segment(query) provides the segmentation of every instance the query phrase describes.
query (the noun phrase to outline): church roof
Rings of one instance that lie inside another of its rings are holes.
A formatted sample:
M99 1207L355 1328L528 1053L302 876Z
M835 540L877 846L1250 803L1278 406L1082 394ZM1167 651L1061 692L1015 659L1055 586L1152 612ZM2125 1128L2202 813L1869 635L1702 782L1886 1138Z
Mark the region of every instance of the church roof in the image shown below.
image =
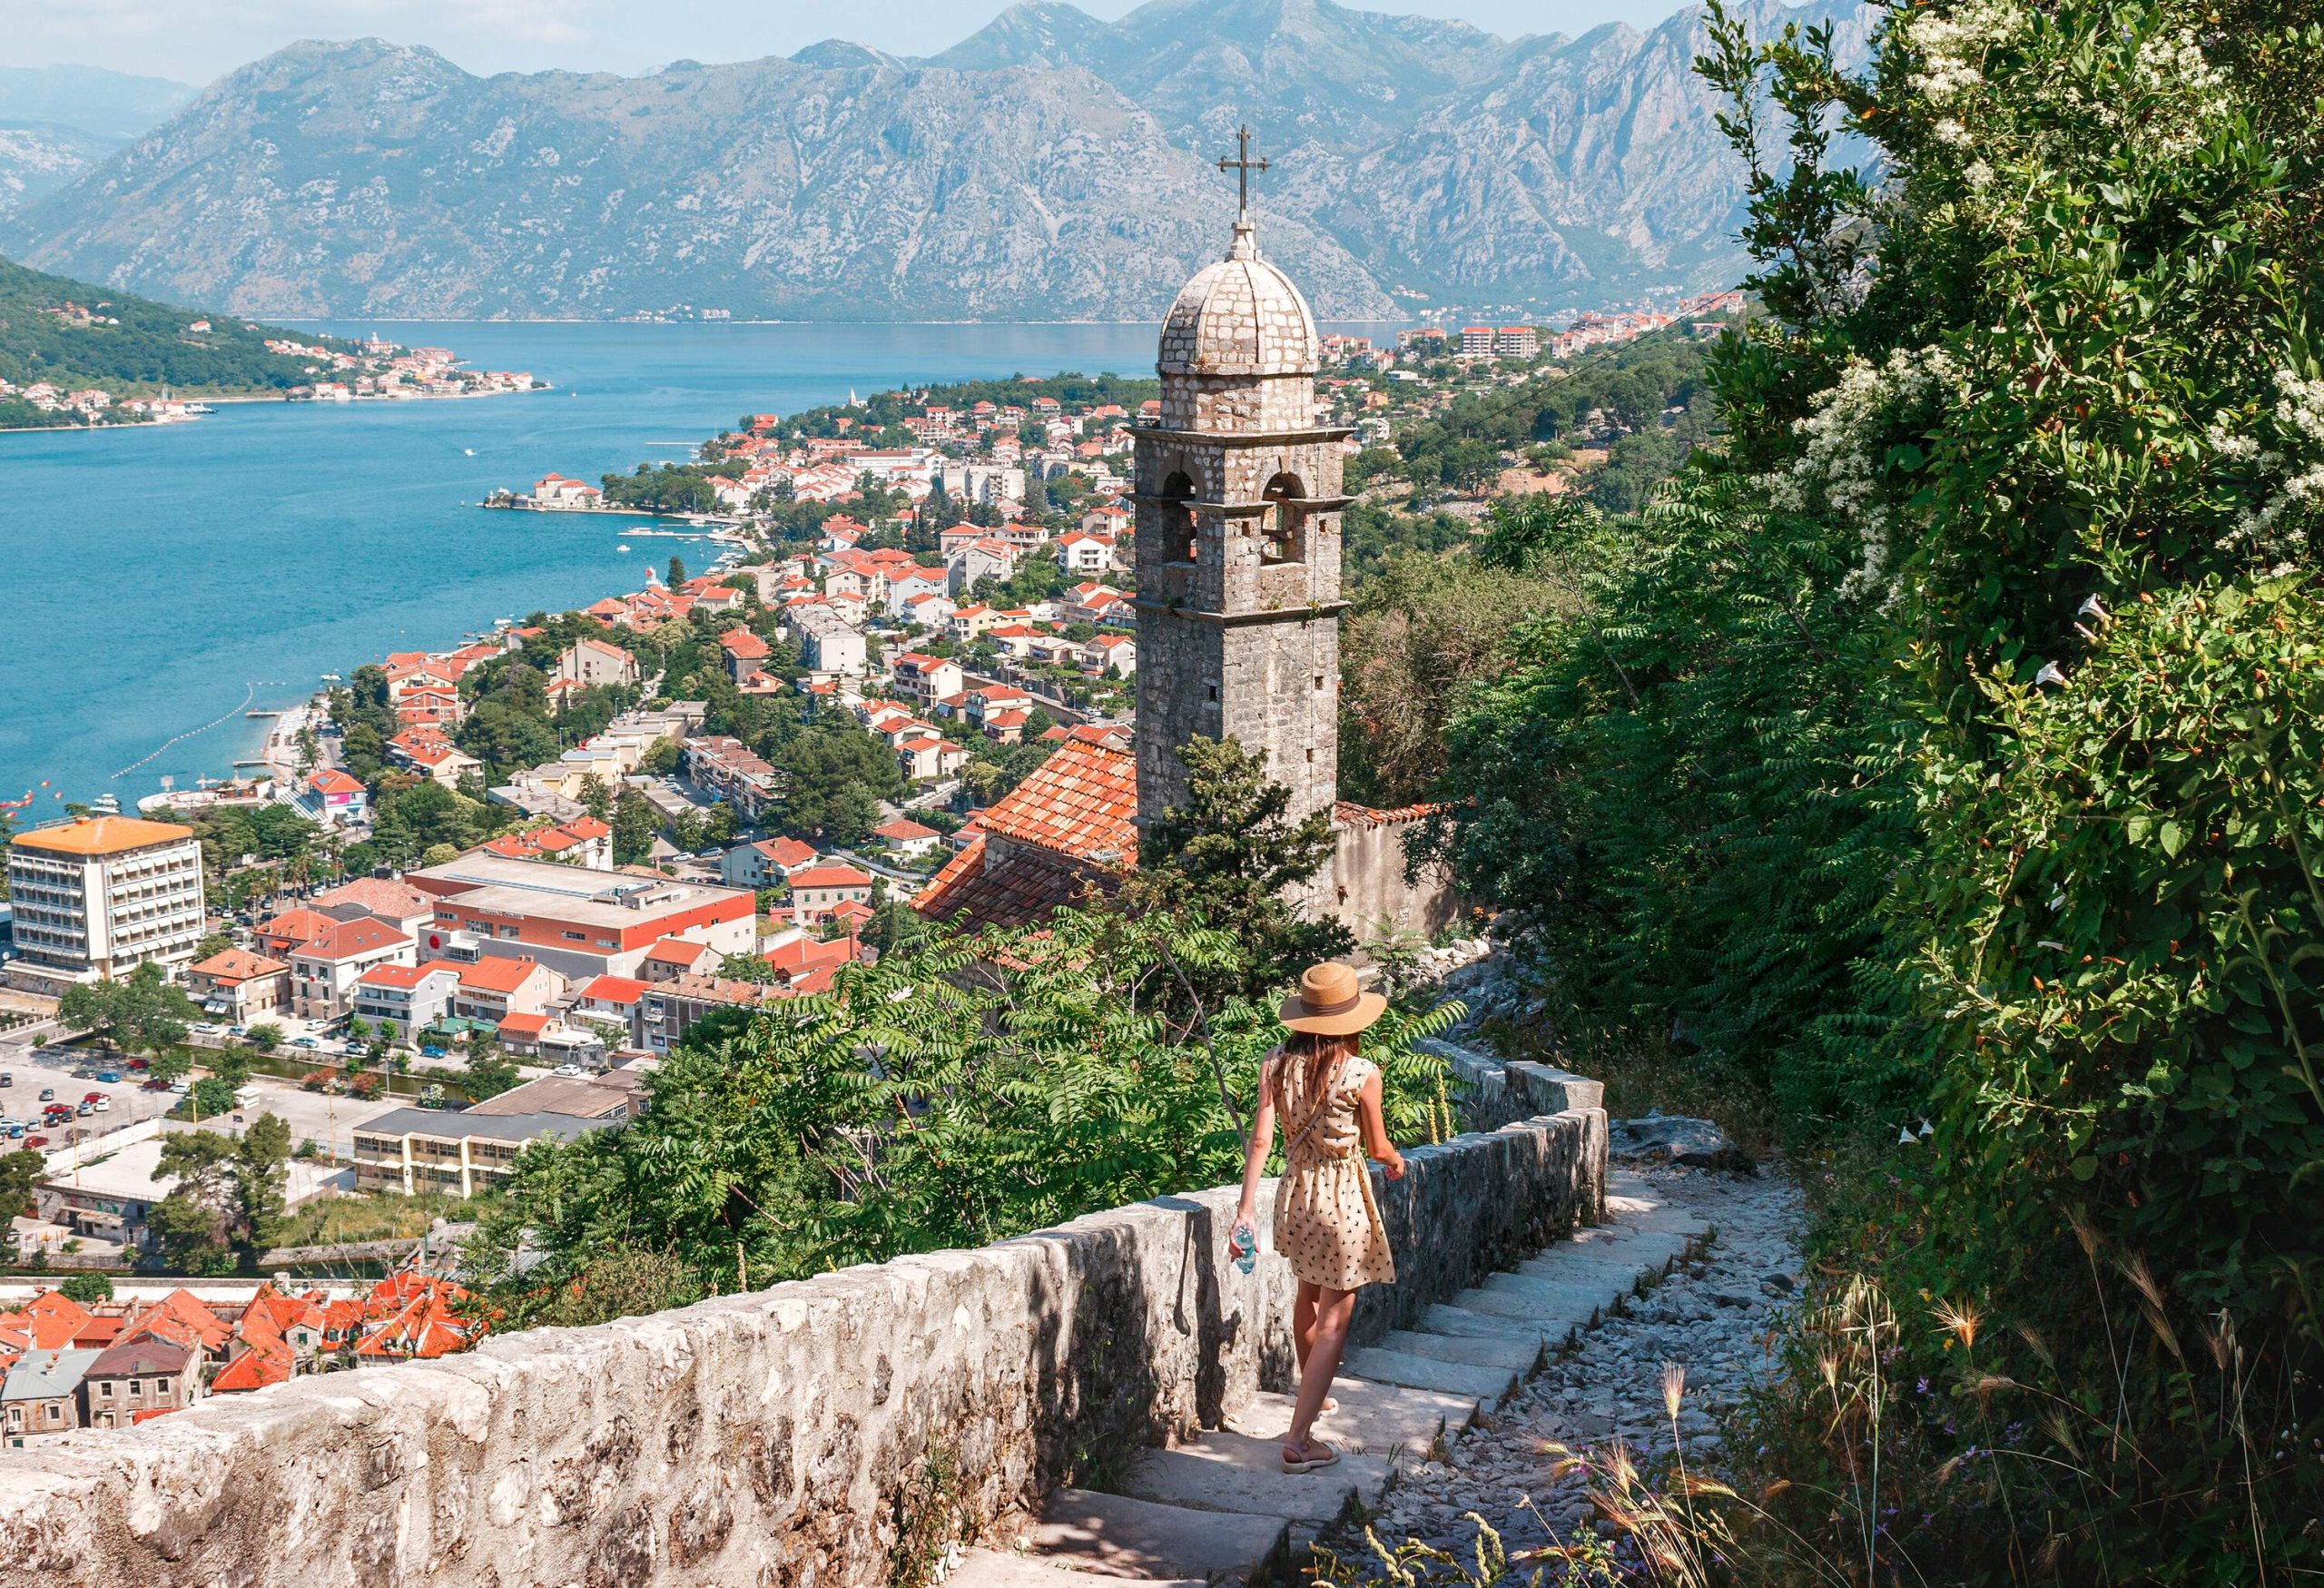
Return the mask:
M1182 289L1165 318L1157 368L1163 375L1254 375L1313 374L1319 367L1319 345L1313 314L1300 291L1281 271L1259 257L1252 225L1238 222L1227 257L1203 269Z
M943 867L913 902L914 910L933 921L960 921L969 928L1020 926L1046 919L1055 908L1076 902L1093 887L1103 891L1137 859L1135 756L1108 744L1068 738L1013 791L978 815L980 835Z

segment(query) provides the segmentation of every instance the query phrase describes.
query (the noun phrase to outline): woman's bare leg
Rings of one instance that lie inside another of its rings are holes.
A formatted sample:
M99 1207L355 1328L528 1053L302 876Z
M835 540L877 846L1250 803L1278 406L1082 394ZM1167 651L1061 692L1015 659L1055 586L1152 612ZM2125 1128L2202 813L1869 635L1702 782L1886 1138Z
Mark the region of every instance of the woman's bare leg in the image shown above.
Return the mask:
M1295 1352L1299 1376L1304 1378L1305 1364L1312 1349L1321 1287L1306 1281L1300 1281L1295 1297L1293 1324ZM1327 1395L1320 1411L1325 1415L1336 1409L1336 1401Z
M1354 1292L1318 1287L1313 1335L1302 1369L1297 1401L1284 1449L1292 1459L1303 1459L1309 1447L1313 1422L1320 1414L1341 1360L1353 1310Z
M1295 1355L1300 1375L1304 1376L1305 1366L1309 1355L1315 1327L1319 1287L1303 1280L1298 1282L1295 1302L1293 1323Z

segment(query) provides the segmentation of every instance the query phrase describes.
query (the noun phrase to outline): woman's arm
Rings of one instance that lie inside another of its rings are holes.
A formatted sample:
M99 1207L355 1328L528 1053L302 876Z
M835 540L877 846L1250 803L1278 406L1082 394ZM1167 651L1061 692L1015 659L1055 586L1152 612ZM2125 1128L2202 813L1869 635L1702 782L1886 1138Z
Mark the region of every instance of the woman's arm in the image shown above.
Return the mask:
M1405 1172L1404 1160L1387 1137L1384 1128L1383 1111L1384 1083L1381 1075L1376 1070L1364 1080L1358 1095L1358 1123L1368 1156L1383 1164L1384 1176L1390 1180L1400 1179Z
M1279 1054L1270 1054L1261 1069L1259 1093L1250 1131L1236 1222L1248 1224L1255 1222L1257 1189L1273 1145L1275 1128L1275 1069L1280 1061Z

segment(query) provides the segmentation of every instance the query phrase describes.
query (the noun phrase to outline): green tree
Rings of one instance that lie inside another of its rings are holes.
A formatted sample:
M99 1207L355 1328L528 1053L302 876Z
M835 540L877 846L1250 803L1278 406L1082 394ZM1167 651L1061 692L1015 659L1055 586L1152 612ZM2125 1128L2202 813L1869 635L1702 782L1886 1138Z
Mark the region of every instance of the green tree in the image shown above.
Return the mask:
M1328 814L1319 812L1295 822L1289 818L1290 791L1271 775L1263 753L1247 750L1236 741L1197 738L1178 751L1189 774L1187 800L1155 815L1141 833L1138 865L1122 892L1126 909L1168 912L1220 935L1234 946L1230 958L1189 978L1207 994L1252 996L1295 978L1305 966L1347 950L1353 940L1335 922L1305 919L1295 896L1331 863L1336 844Z
M519 1080L517 1065L507 1058L496 1039L482 1031L470 1034L462 1087L474 1101L484 1101L513 1088Z
M238 1208L234 1176L238 1148L232 1138L211 1131L192 1130L164 1135L156 1173L175 1181L169 1194L149 1210L148 1222L158 1242L165 1263L172 1271L192 1275L219 1274L231 1270Z
M618 864L640 864L650 861L659 818L651 802L635 790L625 789L613 809L611 822L615 861Z
M578 800L588 814L601 821L607 820L613 812L614 792L600 774L593 772L584 775L581 781Z
M10 1217L33 1214L36 1188L48 1178L44 1155L35 1149L25 1149L21 1150L0 1152L0 1209L5 1209Z
M673 590L676 590L685 583L688 577L687 567L680 556L674 554L668 560L666 571L666 586Z
M57 1287L58 1292L66 1298L85 1307L92 1307L112 1299L113 1296L113 1283L108 1276L98 1273L78 1273L64 1277Z
M249 1046L261 1053L271 1053L283 1041L283 1028L278 1024L271 1021L260 1021L248 1026L245 1039Z
M160 964L149 962L136 966L125 979L77 984L66 990L59 1001L59 1018L69 1030L94 1033L100 1040L128 1052L157 1052L184 1041L188 1024L201 1014L182 990L169 982Z
M247 1267L255 1265L257 1256L276 1244L286 1209L288 1167L293 1148L288 1123L268 1111L248 1125L238 1144L233 1169L239 1238Z
M182 1048L172 1048L155 1054L151 1060L148 1072L150 1079L167 1084L174 1082L190 1072L192 1067L192 1055Z

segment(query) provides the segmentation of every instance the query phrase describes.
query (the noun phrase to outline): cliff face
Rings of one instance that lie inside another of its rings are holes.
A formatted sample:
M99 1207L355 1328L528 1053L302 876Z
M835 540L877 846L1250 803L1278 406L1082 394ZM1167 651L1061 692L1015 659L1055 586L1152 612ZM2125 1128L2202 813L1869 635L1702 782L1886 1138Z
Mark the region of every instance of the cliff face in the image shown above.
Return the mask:
M1387 314L1393 288L1443 299L1571 302L1732 279L1738 174L1709 121L1709 98L1687 71L1699 32L1691 12L1654 30L1504 43L1462 25L1343 10L1319 0L1157 0L1113 25L1057 3L1022 5L943 56L918 63L834 43L791 57L715 66L683 63L645 78L550 73L474 78L431 52L371 41L295 45L222 79L164 125L0 223L9 252L39 267L253 314L601 316L682 304L790 318L1148 318L1219 244L1234 196L1209 163L1235 122L1259 126L1279 167L1262 184L1265 242L1330 317Z

